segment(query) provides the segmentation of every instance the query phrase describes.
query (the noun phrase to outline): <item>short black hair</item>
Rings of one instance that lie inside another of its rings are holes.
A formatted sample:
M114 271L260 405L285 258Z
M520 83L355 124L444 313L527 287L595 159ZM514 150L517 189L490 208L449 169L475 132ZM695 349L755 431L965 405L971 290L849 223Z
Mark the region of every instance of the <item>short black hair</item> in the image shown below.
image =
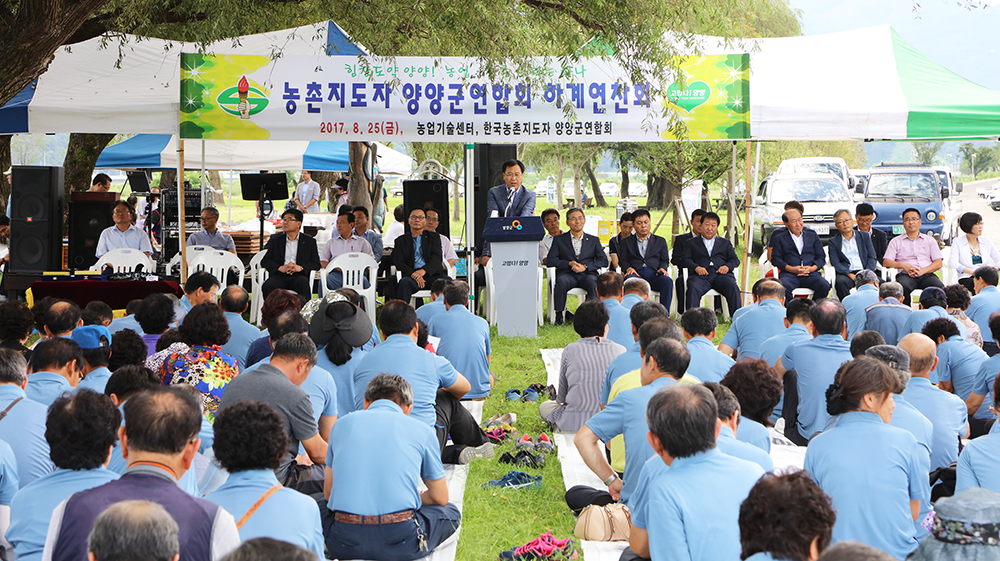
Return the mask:
M444 289L447 284L452 280L447 277L442 277L434 280L431 284L430 288L430 292L434 294L443 294Z
M779 299L783 299L785 296L785 290L783 285L778 281L769 278L766 282L761 283L758 289L758 299L770 298Z
M166 349L171 345L182 341L178 327L172 327L161 334L156 343L156 353Z
M731 390L739 402L742 415L765 426L771 426L770 417L781 398L783 389L782 381L767 361L755 358L745 357L736 362L719 383Z
M415 211L419 211L425 215L426 218L426 212L422 206L415 206L411 208L410 207L409 211L406 216L408 217L408 218L412 216Z
M830 544L836 516L831 500L805 470L796 470L777 474L767 473L758 480L740 506L738 522L742 549L741 558L745 559L761 552L768 552L775 558L805 561L809 559L812 541L816 539L818 551L824 551Z
M238 285L232 285L225 288L222 293L219 303L224 312L241 314L246 310L249 300L249 296L245 289Z
M858 216L867 216L874 215L874 208L871 204L867 203L861 203L856 206L855 215Z
M872 330L864 330L856 333L851 340L850 347L850 351L853 358L865 355L867 350L872 347L887 344L883 337L879 332Z
M213 447L216 459L225 470L231 473L253 470L274 470L278 468L289 447L289 438L284 428L282 416L265 402L242 400L229 405L217 413L213 425L214 436Z
M618 224L625 222L632 222L633 220L633 216L631 212L623 212L623 213L619 218L618 222L620 223Z
M417 317L414 309L407 303L400 300L391 300L383 306L381 315L379 318L379 326L382 332L383 337L387 338L396 334L409 334L413 329L417 321Z
M429 328L426 323L418 318L417 321L417 325L418 331L417 336L416 345L421 348L426 348L428 344L429 340Z
M224 557L221 561L271 561L275 560L288 561L317 561L316 553L288 542L266 537L261 537L245 541L237 548Z
M794 298L786 306L786 318L791 324L797 321L811 321L810 309L816 304L810 298Z
M112 338L111 347L111 355L109 359L108 367L111 371L115 371L119 368L126 365L142 365L149 354L147 345L143 340L141 336L131 329L124 329L115 333Z
M0 304L0 340L7 342L20 341L30 335L35 324L34 314L23 304L16 300L9 300Z
M344 204L339 210L337 214L338 220L342 215L346 219L349 224L353 224L355 221L355 217L350 206Z
M84 308L82 313L84 317L85 325L103 324L104 321L111 321L114 316L112 309L106 302L95 300L88 303ZM92 321L96 319L98 321Z
M966 212L959 218L959 226L962 231L967 234L971 233L973 227L983 221L983 217L979 214L975 212Z
M708 336L718 327L718 320L714 311L703 307L690 308L682 314L681 321L681 326L687 333L693 336Z
M983 265L976 268L973 277L979 279L989 286L997 286L1000 279L1000 274L995 266Z
M645 209L639 209L632 212L633 222L642 216L646 216L647 218L651 218L649 211Z
M1000 312L995 312L990 315L988 321L988 326L993 337L994 341L1000 341Z
M268 328L268 332L272 345L287 334L294 333L307 333L309 328L309 323L300 312L294 311L287 311L271 322Z
M161 334L169 328L174 319L175 310L173 302L169 297L162 293L154 293L147 296L143 299L139 309L136 313L135 317L143 331L147 334Z
M127 304L125 310L126 315L132 315L136 313L142 301L141 299L131 299Z
M183 289L185 294L190 294L194 292L199 288L206 292L210 291L214 287L220 286L219 280L213 275L206 271L198 271L188 276Z
M72 470L87 470L99 468L108 458L109 449L117 440L117 431L121 424L121 413L108 397L86 388L80 388L75 392L58 397L49 407L46 420L45 438L49 445L49 456L57 468Z
M718 383L717 382L703 382L702 386L709 390L713 395L716 400L717 410L717 419L726 421L733 417L733 415L740 411L740 404L734 393L726 387Z
M639 337L640 349L644 354L651 343L656 340L662 338L669 338L679 342L683 342L683 336L681 328L674 320L668 317L654 318L646 322L639 330Z
M31 359L31 368L33 372L38 372L61 369L72 361L76 360L78 369L83 367L83 356L81 346L71 339L59 337L41 341L33 351Z
M715 432L718 408L714 396L702 385L687 387L671 387L660 390L649 400L646 411L646 420L650 430L657 438L667 453L674 458L683 458L715 448Z
M284 210L281 214L282 219L287 215L292 215L296 221L301 222L304 217L303 213L299 210L294 208Z
M52 334L57 334L71 331L76 328L82 317L80 308L73 302L66 300L57 300L50 303L45 312L44 324Z
M598 276L597 283L597 292L600 297L614 297L619 296L622 292L624 277L619 273L612 271L608 271Z
M573 328L580 337L589 337L604 336L606 328L610 318L609 314L603 303L599 300L594 299L586 301L579 306L573 319Z
M960 331L951 318L937 318L924 324L921 333L927 336L938 345L938 336L944 336L946 340L955 335L960 335Z
M802 203L798 201L793 199L786 202L783 207L785 211L793 209L796 210L801 214L804 214L804 207Z
M125 430L129 447L146 452L166 454L179 454L191 440L196 438L201 428L201 402L189 392L174 387L162 387L154 390L138 393L126 401L124 406Z
M690 218L693 222L696 218L700 217L704 217L707 213L704 209L698 208L691 212Z
M214 303L209 302L196 305L186 314L182 323L178 329L184 343L190 346L201 345L209 346L214 345L223 346L229 341L231 334L227 320L221 308Z
M667 318L669 314L666 308L658 302L646 300L637 303L633 305L629 313L630 322L635 327L638 332L646 322L656 318Z
M543 222L547 216L554 214L558 217L560 217L559 211L553 208L550 208L543 210L540 216Z
M40 299L36 299L31 308L35 323L40 333L44 333L43 327L46 323L45 318L47 312L50 306L58 300L50 296L46 296Z
M841 302L830 298L819 299L810 310L810 317L818 334L842 334L846 319L846 310Z
M644 351L645 360L654 360L659 372L671 374L676 379L680 379L686 373L690 363L690 353L685 345L673 339L665 337L660 337L649 344Z
M362 301L361 295L353 288L343 287L335 291L347 297L350 302L356 306L360 306Z
M92 186L94 185L106 183L112 183L110 176L104 173L99 173L92 179Z
M402 222L406 218L405 211L405 207L401 204L396 206L393 210L393 214L394 218L397 222Z
M131 216L131 220L137 220L137 215L134 206L125 200L119 200L113 204L112 211L116 209L120 206L124 206L127 210Z
M92 349L80 349L84 360L91 368L107 367L109 362L111 352L110 345L110 341L102 335L100 338L108 343L106 345Z
M203 208L201 212L209 211L210 215L215 218L219 218L220 216L219 210L215 207L211 206L207 206Z
M901 216L905 219L905 215L909 213L916 213L918 217L921 217L920 211L916 208L912 207L908 207L902 212Z
M517 159L511 159L513 160L508 160L503 163L501 169L501 173L506 173L507 169L514 166L518 166L523 174L525 172L526 168L525 164L521 161Z
M964 285L956 283L945 287L944 289L946 296L948 308L954 308L965 311L971 305L971 296L969 291Z
M714 220L718 226L721 222L721 218L717 213L713 212L706 212L702 220L702 223L707 220Z
M572 214L578 212L586 217L584 212L581 208L575 207L571 207L573 208L568 209L566 213L567 219L568 220Z
M352 213L361 212L367 217L370 217L370 214L368 208L364 206L360 205L352 207Z
M760 296L760 290L763 285L768 282L774 279L765 278L761 278L754 282L751 288L751 294L759 298Z
M162 380L147 367L139 365L126 365L117 369L109 378L105 387L104 394L109 397L114 393L120 404L139 392L155 389L162 385Z

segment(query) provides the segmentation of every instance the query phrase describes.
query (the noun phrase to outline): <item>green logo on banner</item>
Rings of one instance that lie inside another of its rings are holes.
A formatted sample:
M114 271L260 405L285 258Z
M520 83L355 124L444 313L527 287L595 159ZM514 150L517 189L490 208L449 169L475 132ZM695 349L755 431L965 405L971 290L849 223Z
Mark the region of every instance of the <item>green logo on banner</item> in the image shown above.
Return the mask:
M239 105L241 101L239 94L239 86L233 86L221 92L217 98L217 102L220 108L227 113L234 116L241 116ZM256 115L265 109L269 103L266 94L256 87L249 87L246 100L250 107L249 111L249 115Z
M689 112L702 105L708 102L711 96L711 89L708 84L703 81L699 80L688 84L687 88L683 89L676 83L670 85L667 91L667 96L670 102Z

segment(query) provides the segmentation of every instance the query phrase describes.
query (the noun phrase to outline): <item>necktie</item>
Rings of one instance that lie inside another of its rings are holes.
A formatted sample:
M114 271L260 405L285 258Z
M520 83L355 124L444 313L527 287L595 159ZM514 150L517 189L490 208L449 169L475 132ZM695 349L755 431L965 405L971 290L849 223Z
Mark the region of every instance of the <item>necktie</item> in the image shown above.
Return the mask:
M510 211L515 192L516 191L509 191L507 199L507 204L505 208L504 215L505 217L510 215Z

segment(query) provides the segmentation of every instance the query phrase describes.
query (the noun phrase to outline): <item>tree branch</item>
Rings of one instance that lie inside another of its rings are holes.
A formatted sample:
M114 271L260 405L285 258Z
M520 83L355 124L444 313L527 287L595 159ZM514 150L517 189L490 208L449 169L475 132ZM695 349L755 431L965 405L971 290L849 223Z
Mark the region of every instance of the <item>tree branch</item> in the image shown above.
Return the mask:
M568 8L563 4L548 0L520 0L522 4L536 9L560 12L566 14L583 27L590 30L601 32L605 31L605 25L587 20L580 14Z

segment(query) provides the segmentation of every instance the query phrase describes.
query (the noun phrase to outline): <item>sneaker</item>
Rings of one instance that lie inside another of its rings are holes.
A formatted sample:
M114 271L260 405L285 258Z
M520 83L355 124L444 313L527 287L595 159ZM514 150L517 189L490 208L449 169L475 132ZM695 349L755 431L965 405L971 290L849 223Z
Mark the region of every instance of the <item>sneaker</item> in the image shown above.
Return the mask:
M499 463L508 464L516 464L517 460L515 455L508 452L504 452L498 459Z
M545 457L540 454L533 454L525 450L521 450L513 457L514 463L521 466L536 469L540 469L544 467L545 463Z
M459 460L459 464L463 465L471 463L472 460L478 458L489 458L493 457L495 452L493 443L488 442L477 447L468 446L460 452Z
M500 553L498 558L502 561L521 561L554 560L576 559L578 555L574 547L573 539L559 540L555 539L551 533L546 533L524 545Z
M517 489L540 488L542 484L542 475L532 476L520 471L510 471L500 479L490 481L484 484L483 487L498 487L502 489Z
M535 390L540 396L548 394L548 399L555 400L556 398L556 391L553 385L544 386L539 383L535 383L530 385L529 384L529 388Z
M495 427L484 432L489 439L489 440L495 444L499 444L505 440L513 438L516 439L519 434L517 431L509 427L506 428L502 427Z
M506 413L501 416L501 414L497 414L490 418L484 425L485 427L489 428L497 426L506 426L511 425L516 422L517 416L515 413Z
M539 396L539 392L531 388L524 389L521 400L528 402L533 402L538 400Z
M541 433L535 442L535 450L539 452L549 452L554 451L555 447L553 442L551 440L545 433Z
M533 451L535 448L535 443L529 434L525 434L515 441L515 449L520 450L524 450Z
M521 399L521 394L519 389L511 389L506 392L505 396L507 400L512 401L517 401Z

